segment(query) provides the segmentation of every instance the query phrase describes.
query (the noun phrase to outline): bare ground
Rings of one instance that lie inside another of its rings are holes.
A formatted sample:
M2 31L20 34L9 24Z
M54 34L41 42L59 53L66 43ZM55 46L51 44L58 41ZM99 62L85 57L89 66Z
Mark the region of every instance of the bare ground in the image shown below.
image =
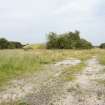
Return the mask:
M21 99L24 102L29 105L105 105L105 84L100 84L96 81L99 80L105 80L105 72L102 71L105 69L105 67L100 64L99 63L96 57L93 57L93 58L87 61L86 62L86 67L83 71L82 73L75 74L76 80L72 81L67 81L63 80L60 76L67 66L78 65L76 64L80 63L80 60L73 59L67 60L50 65L45 67L41 72L37 74L37 73L31 77L25 78L21 80L15 80L11 81L11 85L7 86L4 90L0 92L0 103L12 103L17 100Z
M96 80L105 80L105 72L102 71L105 69L105 67L101 65L100 65L96 58L97 57L93 57L93 58L87 61L87 66L83 72L84 73L78 74L76 75L77 79L75 81L68 83L68 87L66 84L65 89L65 90L69 90L64 94L66 95L63 95L56 100L56 102L54 101L53 105L105 105L105 84L101 84L100 86L99 82L98 84Z

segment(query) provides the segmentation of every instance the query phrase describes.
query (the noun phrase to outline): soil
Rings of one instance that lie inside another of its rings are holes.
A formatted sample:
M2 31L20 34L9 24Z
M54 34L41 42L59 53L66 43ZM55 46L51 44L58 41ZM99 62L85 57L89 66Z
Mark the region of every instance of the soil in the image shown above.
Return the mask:
M101 80L105 80L105 73L104 71L105 67L98 62L97 57L92 57L92 58L85 62L86 64L86 66L82 73L78 73L75 75L76 79L72 81L67 81L63 80L60 76L65 69L65 67L75 66L76 65L80 63L81 63L81 61L77 59L71 58L73 59L69 59L59 62L58 62L55 64L48 65L44 67L41 71L35 74L34 74L30 77L24 78L20 80L12 80L9 85L4 88L4 90L0 91L0 103L12 103L18 100L20 100L26 103L26 105L105 105L105 84L101 84L98 82L97 81Z

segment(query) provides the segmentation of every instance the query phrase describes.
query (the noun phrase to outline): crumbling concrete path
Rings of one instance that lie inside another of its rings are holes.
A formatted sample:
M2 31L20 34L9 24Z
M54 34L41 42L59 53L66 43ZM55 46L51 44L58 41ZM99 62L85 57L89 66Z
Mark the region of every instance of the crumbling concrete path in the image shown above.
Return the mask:
M105 105L105 82L103 84L102 81L105 81L105 71L105 67L100 64L99 63L96 57L91 58L93 59L88 60L86 64L87 64L87 66L81 74L77 74L77 79L75 81L68 83L68 87L66 84L65 89L66 90L68 90L64 92L66 93L60 97L56 100L57 101L52 104L55 105Z

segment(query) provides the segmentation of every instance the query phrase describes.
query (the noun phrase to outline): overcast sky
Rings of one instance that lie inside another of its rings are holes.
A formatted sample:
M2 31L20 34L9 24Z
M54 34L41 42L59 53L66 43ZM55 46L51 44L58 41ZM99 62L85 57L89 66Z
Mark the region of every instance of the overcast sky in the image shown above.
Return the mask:
M56 32L61 33L71 31L79 30L81 33L81 37L85 38L90 41L94 43L94 44L98 44L102 42L105 42L105 0L0 0L0 37L4 37L8 39L9 40L13 40L23 42L34 43L45 42L46 38L46 34L49 32Z

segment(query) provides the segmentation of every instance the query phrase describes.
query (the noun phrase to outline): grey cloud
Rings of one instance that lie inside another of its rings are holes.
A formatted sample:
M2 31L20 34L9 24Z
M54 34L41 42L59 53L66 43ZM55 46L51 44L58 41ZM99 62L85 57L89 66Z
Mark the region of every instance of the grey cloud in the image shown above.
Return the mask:
M100 41L104 42L105 36L104 27L105 27L104 23L105 21L104 16L105 16L103 11L105 10L104 4L105 2L104 1L96 0L0 0L0 37L5 37L11 40L16 40L24 42L36 42L36 43L40 42L44 42L46 39L46 33L50 32L51 31L58 32L73 31L76 29L80 30L81 32L81 36L88 39L90 41L91 41L96 44L102 42Z

